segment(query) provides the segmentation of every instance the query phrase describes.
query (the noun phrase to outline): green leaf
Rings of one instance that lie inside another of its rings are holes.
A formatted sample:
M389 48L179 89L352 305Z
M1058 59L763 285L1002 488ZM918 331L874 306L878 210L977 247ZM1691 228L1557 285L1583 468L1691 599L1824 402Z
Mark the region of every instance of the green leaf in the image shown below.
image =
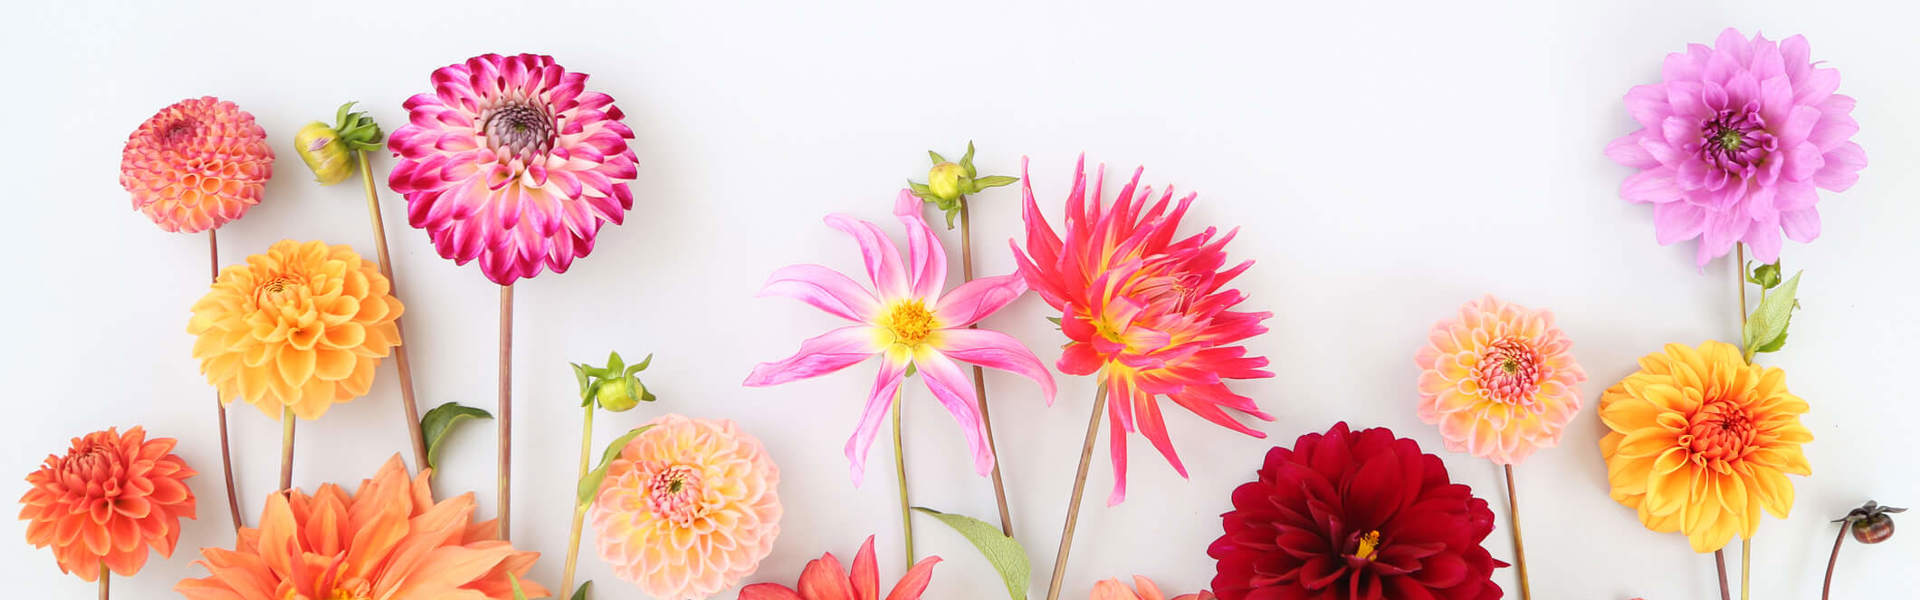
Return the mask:
M996 175L977 178L973 180L975 191L1008 185L1018 182L1019 178L1008 176L1000 176Z
M570 599L571 600L586 600L592 585L592 581L589 580L582 583L580 587L574 592Z
M1801 273L1797 273L1771 293L1767 294L1748 319L1742 333L1742 340L1746 358L1750 361L1753 355L1759 352L1777 351L1783 344L1792 311L1797 304L1796 294Z
M516 576L509 572L507 574L513 593L513 600L528 600Z
M577 501L582 505L590 505L601 484L605 478L611 462L632 439L650 429L653 425L647 425L632 430L616 439L605 449L598 465L578 482L577 489Z
M1747 281L1760 286L1764 289L1770 290L1780 285L1781 281L1779 262L1756 266L1747 277Z
M972 163L975 150L973 142L969 140L966 152L959 163L962 167L969 178L975 177L978 173Z
M1057 327L1062 327L1062 317L1045 317L1045 319Z
M493 415L482 409L465 406L449 401L430 410L422 418L421 427L427 450L427 466L432 467L438 463L437 456L442 444L454 425L462 421L473 418L491 419Z
M923 507L916 507L912 509L933 517L953 528L975 546L1000 575L1012 600L1023 600L1029 587L1031 572L1030 564L1023 548L1017 541L1004 535L998 528L977 519L961 515L944 513Z

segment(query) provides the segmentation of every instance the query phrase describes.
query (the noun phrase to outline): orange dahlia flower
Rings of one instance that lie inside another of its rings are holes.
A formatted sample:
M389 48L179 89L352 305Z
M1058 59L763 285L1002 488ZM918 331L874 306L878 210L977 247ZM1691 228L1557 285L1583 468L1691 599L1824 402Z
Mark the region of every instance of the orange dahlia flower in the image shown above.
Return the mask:
M210 577L181 580L173 589L190 600L342 600L456 598L471 600L507 600L514 597L508 574L512 574L529 597L546 597L548 590L525 577L539 553L517 550L494 535L494 521L472 522L475 504L472 492L434 503L429 486L430 468L410 480L397 454L352 495L333 484L322 485L312 497L296 489L270 495L258 528L240 529L235 549L203 548L200 564L210 570Z
M1738 347L1711 340L1695 348L1674 344L1640 359L1641 369L1607 390L1601 398L1600 417L1611 431L1598 442L1607 463L1612 499L1636 510L1643 525L1657 532L1685 532L1695 552L1712 552L1725 546L1736 533L1748 539L1756 532L1762 510L1786 519L1795 494L1786 474L1809 475L1812 470L1800 446L1813 438L1798 418L1810 409L1805 401L1787 391L1784 371L1745 363Z
M247 209L260 202L275 156L255 118L232 103L211 97L184 100L163 109L141 124L129 137L122 153L120 184L131 194L133 206L167 231L194 233L213 229L242 216Z
M121 434L115 427L73 439L66 456L48 455L41 467L26 478L32 487L22 498L19 519L27 521L26 540L36 548L52 546L59 569L90 582L98 579L102 565L123 576L135 575L145 564L149 549L169 558L180 535L179 519L195 519L195 497L184 481L197 473L171 451L177 442L170 438L147 439L144 429L136 426Z
M277 420L285 407L302 419L318 419L334 402L345 402L368 392L379 360L401 343L396 323L404 306L391 295L389 282L375 263L362 260L349 246L285 240L272 245L266 253L248 257L246 264L224 267L208 294L194 304L188 332L198 337L192 350L210 384L217 386L222 402L246 401Z

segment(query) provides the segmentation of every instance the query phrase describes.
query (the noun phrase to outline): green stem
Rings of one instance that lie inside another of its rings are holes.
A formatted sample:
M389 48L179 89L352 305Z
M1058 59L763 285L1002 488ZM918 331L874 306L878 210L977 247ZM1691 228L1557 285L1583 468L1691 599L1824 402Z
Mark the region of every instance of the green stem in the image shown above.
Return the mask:
M902 417L903 407L901 389L896 389L892 410L893 445L903 526L906 558L906 565L910 567L915 561L912 520L911 516L912 512L908 494L906 466L902 441Z
M590 502L579 502L576 497L576 506L572 520L567 553L563 571L563 598L571 598L580 540L585 516ZM576 478L576 482L585 478L589 468L595 404L590 402L585 408L585 414L579 463L579 474Z

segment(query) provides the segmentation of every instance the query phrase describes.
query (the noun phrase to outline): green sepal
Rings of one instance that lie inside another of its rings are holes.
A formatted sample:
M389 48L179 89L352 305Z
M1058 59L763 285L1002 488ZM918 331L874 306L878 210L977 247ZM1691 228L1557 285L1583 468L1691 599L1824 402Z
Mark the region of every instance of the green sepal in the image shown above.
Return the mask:
M929 149L928 153L932 162L936 164L948 162L945 158L938 153Z
M1018 182L1018 178L1010 176L1000 176L996 175L976 178L971 180L974 194L986 189L1009 185Z
M586 600L589 596L589 591L592 587L592 581L589 580L582 583L580 587L576 590L570 598L570 600Z
M636 428L617 438L607 446L597 466L579 480L577 487L577 500L580 506L590 506L607 474L608 469L612 461L631 440L653 427L652 424Z
M354 112L350 109L357 102L348 102L338 107L334 128L339 142L344 143L349 150L358 151L373 151L383 147L384 134L379 126L370 115L364 112Z
M1062 326L1062 317L1045 317L1046 320L1053 324L1057 328Z
M1747 281L1760 286L1764 289L1770 290L1781 284L1780 263L1776 262L1757 266L1747 275Z
M959 163L964 170L969 179L973 178L977 176L977 172L971 161L975 153L974 143L970 140L967 145L967 149Z
M983 521L962 515L944 513L924 507L913 507L913 510L929 515L946 524L967 539L987 560L1001 577L1011 600L1024 600L1030 583L1031 567L1024 549L1017 540L1004 535L999 529Z
M1785 338L1793 309L1797 306L1797 288L1801 274L1797 272L1794 276L1778 286L1773 292L1765 295L1760 304L1748 318L1742 332L1742 344L1745 359L1750 362L1756 353L1777 351L1784 346Z
M431 468L438 463L437 456L444 440L458 422L472 418L492 419L492 414L482 409L464 406L454 402L448 402L429 410L423 417L420 425L427 451L426 455L427 467Z
M629 366L623 371L623 375L630 377L639 372L644 371L650 364L653 357L651 353L639 363Z

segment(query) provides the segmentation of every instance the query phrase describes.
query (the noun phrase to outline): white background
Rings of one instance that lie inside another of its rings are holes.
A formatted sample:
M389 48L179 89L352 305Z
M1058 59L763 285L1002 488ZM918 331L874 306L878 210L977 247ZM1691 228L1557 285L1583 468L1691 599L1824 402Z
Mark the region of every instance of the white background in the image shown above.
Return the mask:
M1807 269L1790 346L1764 361L1789 368L1791 388L1811 402L1813 478L1798 478L1792 518L1766 521L1756 542L1754 598L1814 598L1838 515L1866 499L1919 504L1911 375L1916 209L1912 108L1920 105L1909 6L1791 2L1444 3L1274 3L1216 8L979 2L820 7L472 1L434 6L400 1L320 7L36 2L12 7L5 115L9 277L4 286L5 494L72 435L134 423L179 439L201 502L174 555L115 585L116 598L167 598L204 545L231 546L209 389L189 355L188 308L206 289L205 237L163 233L130 208L115 176L124 137L160 106L209 93L234 101L260 118L279 156L265 202L220 232L223 264L287 237L372 247L358 184L316 187L288 144L295 129L355 99L391 128L435 68L489 51L549 53L617 100L637 134L636 209L566 275L543 275L518 287L515 543L544 553L534 578L558 586L581 418L567 362L658 353L647 379L662 401L599 421L599 443L663 411L737 420L765 442L783 470L784 534L751 581L793 583L805 561L827 550L848 558L867 534L877 534L883 574L900 575L900 530L884 437L865 488L852 487L841 451L871 379L871 366L768 390L738 386L754 363L780 358L836 320L791 300L753 298L766 274L793 261L857 268L854 245L819 219L836 210L883 223L903 181L924 176L927 148L953 154L976 139L982 172L1016 175L1019 156L1030 155L1043 207L1057 216L1077 152L1122 173L1146 164L1148 180L1202 193L1188 223L1243 227L1231 255L1259 261L1238 283L1275 316L1251 349L1272 359L1276 378L1237 385L1278 418L1252 440L1173 410L1168 425L1194 477L1183 481L1136 437L1128 503L1103 507L1110 478L1102 436L1064 598L1084 597L1096 579L1142 573L1181 593L1206 586L1229 490L1250 477L1266 448L1341 421L1390 428L1443 455L1454 476L1493 502L1502 524L1486 542L1497 557L1511 555L1495 466L1440 450L1438 432L1416 420L1414 354L1431 324L1482 292L1556 310L1587 373L1586 406L1561 445L1518 469L1534 589L1541 598L1705 598L1714 594L1712 563L1677 535L1652 534L1607 496L1593 402L1661 343L1736 337L1734 275L1727 260L1695 269L1692 246L1656 246L1648 208L1619 201L1616 186L1629 172L1602 157L1605 142L1634 128L1619 99L1632 85L1657 81L1662 56L1732 26L1777 38L1806 33L1818 59L1840 68L1871 164L1847 194L1824 194L1822 238L1784 249L1788 269ZM402 200L383 195L423 405L457 401L493 409L496 290L477 270L437 258L423 232L406 227ZM1094 385L1062 376L1058 404L1044 409L1032 384L996 372L987 379L1017 526L1043 594ZM405 445L395 376L385 364L372 394L300 426L297 483L356 482ZM957 427L918 386L909 389L910 476L915 502L992 519L991 484L972 474ZM1920 586L1920 533L1872 548L1848 542L1836 597L1900 596ZM250 523L277 475L277 425L244 405L231 411L240 493ZM922 518L919 549L943 556L929 598L993 598L1003 593L991 570L961 538ZM0 566L15 597L81 597L93 591L23 542L23 522L0 521ZM493 513L493 429L486 423L453 434L440 489L479 491L482 515ZM976 198L982 272L1010 272L1018 194L1009 187ZM986 322L1021 337L1050 364L1061 340L1032 296ZM590 532L580 571L610 598L638 597L592 553Z

